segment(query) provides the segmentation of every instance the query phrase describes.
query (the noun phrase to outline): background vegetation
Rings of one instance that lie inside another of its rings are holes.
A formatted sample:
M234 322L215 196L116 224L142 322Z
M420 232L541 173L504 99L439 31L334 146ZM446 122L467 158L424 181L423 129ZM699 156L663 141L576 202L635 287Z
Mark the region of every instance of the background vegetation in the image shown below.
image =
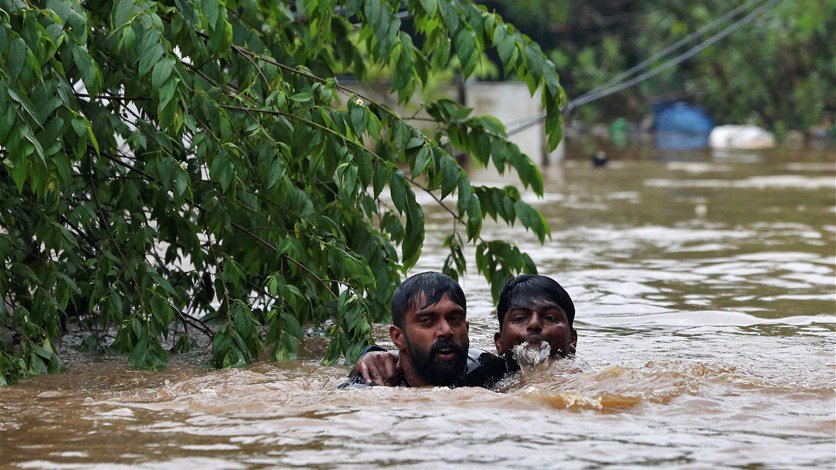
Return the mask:
M494 50L506 72L542 91L551 149L560 141L560 108L566 101L553 64L532 41L485 8L464 0L312 0L265 2L249 0L0 0L0 384L62 368L56 344L69 326L88 332L84 348L127 354L130 365L142 369L165 368L170 354L195 348L199 335L209 338L216 367L240 366L268 352L274 360L293 357L306 324L330 336L326 359L353 358L369 339L371 322L387 320L392 290L421 254L425 222L414 192L427 192L448 211L453 222L444 243L451 251L443 270L455 275L465 270L464 243L475 244L477 266L496 290L512 272L536 270L530 258L505 241L480 237L484 217L523 224L542 240L550 234L544 218L521 199L520 189L473 186L453 155L462 152L501 171L516 170L525 186L541 195L543 180L536 166L505 138L505 128L494 118L475 116L447 99L423 103L437 130L423 134L406 118L341 86L337 76L352 75L362 81L369 66L392 69L392 90L404 102L437 71L456 63L464 77L471 76L483 51ZM401 12L412 18L409 32L402 28Z
M621 117L638 120L649 113L649 104L657 100L682 99L705 106L716 122L740 124L750 121L782 133L789 129L805 131L836 114L836 43L831 37L836 25L836 0L781 0L750 23L686 61L635 87L579 108L574 116L589 123ZM741 12L718 28L701 35L678 52L683 52L767 1L732 2L717 0L566 0L547 2L536 0L494 0L487 3L541 44L563 74L563 84L570 98L576 98L738 7L744 7Z

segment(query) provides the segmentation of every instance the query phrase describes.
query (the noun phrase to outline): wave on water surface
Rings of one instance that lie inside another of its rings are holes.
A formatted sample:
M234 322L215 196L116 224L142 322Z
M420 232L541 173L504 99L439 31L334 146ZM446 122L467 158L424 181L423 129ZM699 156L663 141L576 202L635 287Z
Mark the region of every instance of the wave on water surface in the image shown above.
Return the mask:
M612 365L588 371L581 370L573 361L557 361L544 368L530 372L517 373L499 384L500 391L522 399L533 399L554 408L573 411L592 410L604 413L616 413L636 408L644 404L667 406L677 408L676 400L681 398L696 399L703 401L721 401L722 396L732 397L746 393L772 395L779 394L794 395L803 394L820 399L836 399L836 380L832 380L829 384L813 383L806 384L790 383L758 376L735 366L682 361L649 361L642 367L623 365ZM689 413L687 406L682 412Z

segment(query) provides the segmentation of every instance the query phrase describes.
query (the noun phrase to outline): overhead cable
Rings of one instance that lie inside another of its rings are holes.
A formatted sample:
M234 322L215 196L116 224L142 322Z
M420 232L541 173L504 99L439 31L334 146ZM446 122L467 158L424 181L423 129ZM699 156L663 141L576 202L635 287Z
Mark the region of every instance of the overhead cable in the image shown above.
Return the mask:
M696 37L714 29L718 26L729 21L733 17L739 13L748 9L763 0L751 0L751 1L736 8L719 17L695 31L691 33L632 67L624 71L613 77L577 98L577 100L596 94L602 90L614 85L632 75L636 72L645 68L654 62L669 55L673 52L689 42Z
M770 0L718 33L680 55L653 69L622 83L610 87L599 92L593 96L582 97L571 101L567 106L567 112L574 108L623 90L652 77L686 60L729 35L739 29L782 0Z
M599 87L596 93L589 92L576 99L569 102L563 112L568 112L577 107L616 93L655 76L664 71L692 57L706 48L721 40L753 20L758 16L782 0L768 0L760 6L722 30L678 56L666 62L655 68L626 81L616 84L613 79L607 81L613 85L603 88ZM512 135L540 122L547 116L543 113L526 119L514 121L522 123L507 131L506 135ZM665 54L659 53L653 57L634 67L636 70L645 67L644 62L650 63ZM729 17L743 10L739 7L724 15ZM634 72L624 72L618 75L625 77ZM680 46L671 45L668 49L674 50ZM707 24L702 30L706 32L709 28ZM751 2L743 6L748 6L756 2ZM692 33L690 40L697 33Z

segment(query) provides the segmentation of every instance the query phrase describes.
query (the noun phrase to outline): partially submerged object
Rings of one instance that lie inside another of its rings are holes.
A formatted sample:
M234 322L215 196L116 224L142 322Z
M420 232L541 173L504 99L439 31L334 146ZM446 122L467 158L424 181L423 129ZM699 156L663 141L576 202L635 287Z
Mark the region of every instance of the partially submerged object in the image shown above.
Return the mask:
M592 159L592 163L594 167L602 167L606 166L608 162L608 158L605 152L601 150L597 150Z
M709 138L709 144L711 148L720 149L743 149L750 150L774 148L776 143L774 135L764 129L754 125L724 125L715 127L711 132Z
M715 124L704 108L681 102L674 103L658 103L653 105L653 112L655 136L655 148L663 150L694 150L704 148L708 145L709 135Z

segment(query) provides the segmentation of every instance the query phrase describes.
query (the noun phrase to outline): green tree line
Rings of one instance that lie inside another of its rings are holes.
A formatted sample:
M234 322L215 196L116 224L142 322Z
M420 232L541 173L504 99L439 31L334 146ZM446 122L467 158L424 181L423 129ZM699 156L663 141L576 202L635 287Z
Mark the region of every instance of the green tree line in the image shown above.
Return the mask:
M579 108L572 116L587 122L596 122L622 116L637 120L649 113L649 104L656 100L681 99L704 105L718 123L742 123L751 121L781 133L791 129L805 131L836 114L836 45L831 36L836 26L836 0L780 0L751 22L677 66L633 87ZM563 83L571 99L580 96L738 7L747 7L720 27L699 36L678 51L687 50L766 2L730 2L718 0L560 0L549 2L535 0L496 0L487 2L541 44L563 74ZM660 58L652 66L664 63Z
M466 271L465 243L476 247L476 268L490 281L494 295L511 273L537 270L530 258L507 241L484 239L480 229L485 218L523 225L542 241L551 234L543 216L521 199L521 188L474 186L455 158L460 152L501 172L515 171L527 190L543 194L540 170L507 137L499 120L477 115L448 99L420 103L434 122L422 132L413 118L400 115L340 84L339 77L354 76L362 82L371 67L392 69L391 90L404 103L438 71L454 66L470 77L484 52L496 53L505 72L542 91L550 149L559 144L564 96L554 65L537 44L485 7L463 0L305 0L269 2L243 0L0 0L0 385L31 375L61 370L59 339L70 326L86 332L85 348L123 354L136 369L165 368L171 354L190 350L208 337L215 367L241 366L265 355L278 360L294 357L306 324L323 329L330 339L326 360L353 359L369 340L371 323L388 319L392 291L422 252L425 218L415 192L426 192L451 216L451 228L443 243L450 253L442 269L455 276Z

